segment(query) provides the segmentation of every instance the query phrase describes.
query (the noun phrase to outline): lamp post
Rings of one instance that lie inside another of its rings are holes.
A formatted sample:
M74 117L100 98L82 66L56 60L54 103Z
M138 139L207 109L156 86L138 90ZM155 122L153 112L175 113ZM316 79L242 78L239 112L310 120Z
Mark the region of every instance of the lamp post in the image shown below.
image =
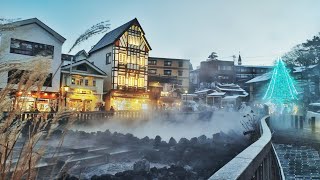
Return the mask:
M187 97L188 98L187 94L188 96L187 92L188 94L188 92L189 91L185 90L186 98L186 102L188 101Z
M65 93L64 97L65 109L67 106L67 93L69 90L69 86L65 85L63 88Z

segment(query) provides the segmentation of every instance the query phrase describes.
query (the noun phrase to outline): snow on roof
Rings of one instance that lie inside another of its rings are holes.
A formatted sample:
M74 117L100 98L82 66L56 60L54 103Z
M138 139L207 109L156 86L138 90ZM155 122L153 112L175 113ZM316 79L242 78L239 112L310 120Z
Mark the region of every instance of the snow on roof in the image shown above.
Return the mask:
M304 66L300 66L302 67L293 67L294 71L292 72L295 73L301 72L306 70L306 67ZM308 69L311 69L317 66L318 65L312 65L308 66Z
M243 92L245 93L242 95L234 95L230 96L226 96L222 99L235 99L239 97L245 97L249 95L247 92Z
M234 91L241 92L245 92L245 90L241 88L240 87L235 89L231 88L223 88L217 87L217 89L219 89L221 91Z
M223 98L221 99L235 99L239 97L238 95L233 95L235 96L226 96Z
M181 94L184 96L197 96L197 94Z
M310 103L309 106L320 106L320 103Z
M238 85L233 83L227 84L222 84L218 83L217 85L223 87L234 87L237 88L241 86Z
M208 92L209 91L213 89L203 89L205 90L196 91L195 94L199 94Z
M254 83L259 82L266 81L270 79L271 79L272 73L273 72L270 72L263 74L252 79L246 82L247 83Z
M210 96L221 96L225 95L225 92L214 92L210 94L207 95Z

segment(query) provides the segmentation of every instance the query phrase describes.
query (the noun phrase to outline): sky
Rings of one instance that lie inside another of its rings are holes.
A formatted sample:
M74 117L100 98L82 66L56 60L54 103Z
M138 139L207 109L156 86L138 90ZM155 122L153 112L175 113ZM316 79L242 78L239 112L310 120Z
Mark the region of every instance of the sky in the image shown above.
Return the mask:
M200 62L206 60L210 53L215 51L221 60L232 60L232 56L241 54L243 63L247 65L272 65L275 59L287 52L294 46L304 42L320 32L320 0L314 0L207 0L119 0L113 1L107 0L1 0L0 11L0 17L7 18L17 18L26 19L36 17L67 39L63 46L63 53L67 53L76 38L93 25L102 21L109 20L111 25L111 30L135 18L139 21L152 48L149 56L190 59L194 68L199 66ZM74 54L81 49L89 50L104 34L100 34L85 42L70 52Z

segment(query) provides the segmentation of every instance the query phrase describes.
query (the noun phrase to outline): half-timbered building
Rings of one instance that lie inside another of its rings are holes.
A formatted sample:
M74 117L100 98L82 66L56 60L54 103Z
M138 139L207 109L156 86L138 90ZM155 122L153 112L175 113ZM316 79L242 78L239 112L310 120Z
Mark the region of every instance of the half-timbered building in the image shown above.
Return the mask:
M100 41L89 51L89 61L93 62L98 67L104 71L108 76L104 79L105 106L107 110L112 106L117 110L136 110L147 109L149 99L149 95L147 91L148 69L148 58L151 48L145 37L145 33L136 18L111 31L104 35Z

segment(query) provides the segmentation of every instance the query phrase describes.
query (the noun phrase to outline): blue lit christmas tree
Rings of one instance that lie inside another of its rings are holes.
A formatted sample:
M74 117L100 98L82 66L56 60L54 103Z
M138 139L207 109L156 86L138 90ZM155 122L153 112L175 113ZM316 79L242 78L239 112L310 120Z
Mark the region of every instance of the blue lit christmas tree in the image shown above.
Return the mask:
M277 104L275 105L287 104L294 101L295 100L297 100L297 91L294 85L294 82L292 78L289 73L289 71L286 67L284 62L280 59L278 59L274 67L271 80L270 81L266 92L263 98L263 99L271 102L272 103Z

